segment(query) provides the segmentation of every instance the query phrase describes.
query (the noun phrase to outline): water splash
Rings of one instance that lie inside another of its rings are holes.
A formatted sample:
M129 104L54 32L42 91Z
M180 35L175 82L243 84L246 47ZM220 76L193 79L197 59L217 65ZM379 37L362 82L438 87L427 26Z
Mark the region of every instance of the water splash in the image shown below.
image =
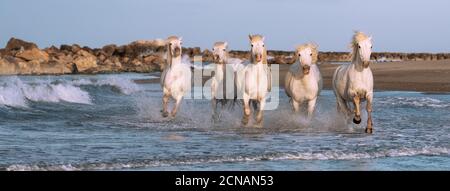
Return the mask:
M37 83L26 83L17 77L11 77L4 79L0 86L0 105L4 105L14 107L27 107L27 100L31 101L40 102L38 101L47 102L58 102L63 101L75 103L87 104L91 104L91 99L88 92L82 90L78 87L76 87L70 84Z

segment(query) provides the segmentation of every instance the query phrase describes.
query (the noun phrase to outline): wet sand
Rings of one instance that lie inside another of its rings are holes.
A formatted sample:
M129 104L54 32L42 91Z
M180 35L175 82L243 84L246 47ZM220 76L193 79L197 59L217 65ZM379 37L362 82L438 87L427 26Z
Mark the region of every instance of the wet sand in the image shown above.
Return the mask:
M408 61L394 62L374 63L370 66L374 75L374 89L378 91L388 90L399 91L415 91L431 93L446 93L450 92L450 60L441 60L439 61ZM333 72L340 65L336 64L320 64L319 67L323 77L324 83L324 89L331 89L331 84ZM280 84L283 88L285 75L290 65L280 65ZM141 79L134 81L137 83L159 83L159 79Z
M370 66L374 76L374 90L383 90L414 91L434 93L450 92L450 60L442 60L440 61L419 61L397 62L375 63ZM319 66L324 79L324 89L331 89L332 76L338 65L334 64L323 64ZM283 66L281 70L284 75L288 67Z

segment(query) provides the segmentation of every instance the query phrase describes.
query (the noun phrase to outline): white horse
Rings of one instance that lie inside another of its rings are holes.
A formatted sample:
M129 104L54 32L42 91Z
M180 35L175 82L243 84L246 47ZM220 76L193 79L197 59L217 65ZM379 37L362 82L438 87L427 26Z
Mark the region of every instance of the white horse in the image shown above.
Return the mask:
M369 68L370 62L370 57L372 50L372 46L371 37L366 36L364 33L356 31L352 39L352 63L348 65L342 65L335 70L333 77L333 81L332 83L335 96L336 96L338 112L343 112L346 116L350 116L351 112L349 109L349 103L352 102L354 107L354 114L353 123L358 124L361 122L360 103L365 100L367 101L366 109L368 115L367 126L365 130L366 133L373 133L372 125L373 126L371 113L372 111L373 89L373 77L371 69Z
M264 37L260 35L249 35L250 42L251 46L251 51L250 64L246 65L242 70L238 71L236 83L238 88L238 92L242 93L242 96L244 108L244 115L242 121L243 125L248 125L249 119L251 113L250 102L254 105L254 110L258 110L256 116L256 126L262 127L263 117L263 112L266 100L266 96L271 90L271 72L267 62L267 51L264 44Z
M190 91L191 83L191 71L190 66L181 62L181 50L182 38L174 36L170 36L166 41L166 48L167 52L166 63L163 70L160 83L163 90L163 94L162 105L163 105L162 114L163 117L169 117L168 108L168 103L171 96L175 100L175 104L171 112L171 116L175 117L180 105L182 99L186 92Z
M318 97L322 88L322 77L318 67L317 67L316 63L318 59L318 52L316 44L303 44L305 45L297 46L295 54L296 62L290 68L286 75L285 80L285 90L288 96L290 97L293 109L296 113L300 110L300 106L307 101L308 106L307 109L307 116L309 121L312 118L316 103Z
M227 69L228 55L227 46L228 46L227 42L216 42L213 47L212 52L213 50L213 56L215 67L215 73L211 80L211 94L212 116L213 121L218 119L218 111L217 102L220 102L223 107L231 97L228 97L226 89L227 85L226 81L227 77L227 72L226 74Z

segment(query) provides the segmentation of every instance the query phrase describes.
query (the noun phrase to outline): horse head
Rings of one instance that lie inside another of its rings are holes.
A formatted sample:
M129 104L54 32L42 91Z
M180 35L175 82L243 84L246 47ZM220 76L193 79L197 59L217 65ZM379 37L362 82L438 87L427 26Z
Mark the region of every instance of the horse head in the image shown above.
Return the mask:
M361 32L355 32L355 35L353 36L352 43L352 47L353 51L352 56L352 61L356 61L360 63L362 63L363 67L365 68L369 67L370 63L370 58L372 51L372 37L370 37Z
M173 36L169 36L166 41L166 45L168 53L171 57L178 57L182 54L181 53L182 37Z
M299 62L300 66L299 68L304 75L308 75L312 64L316 64L318 58L318 54L317 45L310 43L306 44L304 44L297 47L296 50L295 56Z
M256 60L256 63L258 63L262 61L265 62L264 60L266 56L266 51L264 43L264 37L261 35L249 35L249 37L251 48L251 61L253 64Z
M213 58L215 63L220 64L224 64L226 63L227 55L227 42L216 42L213 47L212 49L213 53Z

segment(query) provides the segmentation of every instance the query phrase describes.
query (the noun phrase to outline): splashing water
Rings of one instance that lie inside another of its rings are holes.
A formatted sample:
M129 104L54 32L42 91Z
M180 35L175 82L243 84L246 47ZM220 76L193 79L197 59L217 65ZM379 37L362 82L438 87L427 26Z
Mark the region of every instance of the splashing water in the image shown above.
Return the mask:
M160 85L148 83L136 84L134 80L153 78L147 74L114 74L110 75L36 76L0 77L0 162L0 170L118 170L122 169L155 170L236 170L244 169L255 170L450 170L450 116L441 114L450 112L450 94L436 94L430 95L413 92L375 92L373 117L375 132L369 136L364 133L364 122L359 125L349 124L335 111L335 99L333 93L328 90L322 91L313 120L309 122L300 114L293 114L284 91L280 89L280 104L279 109L265 112L264 128L242 127L240 124L242 116L242 108L239 103L232 109L227 106L221 110L220 120L214 123L211 119L211 111L210 100L185 99L176 118L163 118L160 113L162 97Z

